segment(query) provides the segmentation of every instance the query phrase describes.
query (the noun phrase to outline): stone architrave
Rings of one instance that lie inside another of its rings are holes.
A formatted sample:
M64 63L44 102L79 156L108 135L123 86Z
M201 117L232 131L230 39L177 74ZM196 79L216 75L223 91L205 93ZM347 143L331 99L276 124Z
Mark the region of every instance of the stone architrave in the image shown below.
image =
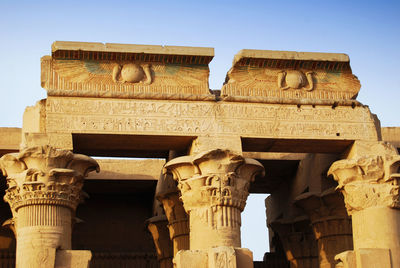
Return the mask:
M264 167L256 160L245 158L228 150L217 149L204 152L197 155L179 157L170 161L165 165L165 169L173 174L174 179L178 181L178 186L181 192L181 197L185 209L189 215L190 229L190 251L197 256L199 250L208 256L208 267L236 267L240 268L247 267L252 263L252 254L241 248L240 232L241 220L241 213L245 206L250 184L254 179L256 175L264 172ZM188 267L178 263L184 263L181 253L175 261L179 267ZM219 259L214 262L214 258Z
M319 267L324 268L334 268L336 263L335 256L344 251L353 249L352 236L352 228L351 219L347 214L343 200L343 196L332 188L331 188L319 194L317 193L306 193L299 196L295 199L295 205L303 209L309 215L315 238L318 243Z
M19 153L5 154L0 160L1 171L7 178L8 187L4 198L9 204L13 214L13 219L9 222L14 225L17 243L16 268L23 268L27 267L38 268L46 267L53 268L57 259L59 259L59 266L63 259L69 259L69 263L85 263L81 261L77 262L72 259L81 258L85 255L86 265L79 267L86 267L90 258L90 254L73 254L69 257L57 257L58 250L71 250L71 231L74 220L75 211L78 204L83 200L84 196L82 189L84 178L91 171L100 169L95 160L87 156L73 153L69 151L55 149L49 146L41 146L22 149Z
M162 203L166 216L168 220L168 226L170 237L172 241L173 245L174 257L179 250L189 250L189 218L186 212L180 199L180 192L176 185L175 181L172 178L171 174L164 174L160 179L157 186L156 195L157 199Z
M341 160L334 162L328 172L339 184L337 188L343 193L346 206L348 212L352 218L353 227L354 257L350 258L352 253L343 254L337 257L345 264L347 259L355 260L357 267L379 267L383 263L391 263L391 265L386 267L400 267L400 231L399 227L400 217L400 208L399 183L400 173L398 173L400 165L400 157L394 148L385 143L381 142L374 145L375 150L371 150L369 155L365 153L352 153L352 159ZM367 257L371 254L375 254L382 258L373 258ZM364 266L367 262L369 266Z
M170 238L168 227L167 228L168 222L167 218L164 214L159 216L155 216L146 221L147 227L152 235L157 254L157 258L159 262L161 268L172 268L173 266L172 260L173 256L173 251L172 244Z
M277 233L284 249L287 259L290 263L290 267L297 268L319 268L318 255L318 248L316 239L310 225L310 222L307 216L301 216L294 219L282 220L277 220L269 223L270 228L276 233Z

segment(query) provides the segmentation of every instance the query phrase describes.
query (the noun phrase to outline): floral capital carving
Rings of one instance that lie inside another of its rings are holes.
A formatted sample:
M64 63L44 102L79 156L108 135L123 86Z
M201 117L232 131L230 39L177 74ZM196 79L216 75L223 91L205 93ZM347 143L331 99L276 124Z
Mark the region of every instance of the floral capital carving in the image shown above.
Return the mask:
M332 175L335 180L339 183L337 189L341 190L344 196L347 210L349 214L371 207L382 206L387 206L393 208L400 208L399 195L399 181L400 175L398 171L400 164L400 155L376 155L374 156L365 156L354 159L341 160L334 162L328 172L328 175Z
M229 206L238 208L242 211L246 203L250 182L254 181L256 175L264 172L264 167L257 161L249 158L245 158L230 151L217 149L209 151L192 156L185 156L176 158L170 161L165 165L165 169L169 171L173 174L174 179L178 181L178 187L182 194L182 199L186 210L189 211L193 208L215 206Z
M5 201L9 203L14 214L20 207L33 204L38 204L59 205L68 207L74 210L83 197L81 189L82 189L84 177L91 171L95 170L99 172L99 166L95 160L85 155L75 154L66 150L58 150L49 146L40 146L23 149L18 153L5 154L0 160L0 167L2 172L7 178L8 188L4 197Z

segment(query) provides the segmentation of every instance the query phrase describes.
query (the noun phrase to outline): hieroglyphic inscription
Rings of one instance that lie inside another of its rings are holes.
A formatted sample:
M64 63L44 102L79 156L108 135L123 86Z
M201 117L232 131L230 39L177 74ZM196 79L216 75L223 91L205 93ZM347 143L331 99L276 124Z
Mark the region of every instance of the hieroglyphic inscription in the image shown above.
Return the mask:
M215 134L252 137L281 138L347 139L376 140L377 136L373 119L368 108L364 107L338 107L334 109L329 106L307 106L243 103L219 102L195 102L152 100L134 100L65 98L49 97L47 101L47 132L109 133L175 135L200 135Z

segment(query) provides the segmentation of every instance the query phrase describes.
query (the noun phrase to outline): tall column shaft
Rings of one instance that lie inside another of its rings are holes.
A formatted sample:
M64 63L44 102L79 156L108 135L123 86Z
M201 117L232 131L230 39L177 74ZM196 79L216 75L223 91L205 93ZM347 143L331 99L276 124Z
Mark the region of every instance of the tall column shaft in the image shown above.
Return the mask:
M8 187L4 198L10 205L13 215L12 223L15 230L17 241L16 268L23 268L28 267L35 268L53 268L56 262L56 250L71 250L71 234L74 215L77 205L83 200L82 189L84 177L91 171L100 169L96 161L86 156L74 154L68 151L55 149L48 146L25 148L18 154L7 154L0 159L0 165L3 173L7 178ZM58 261L68 258L61 254ZM87 259L90 254L83 253ZM67 262L74 263L70 258ZM78 253L73 255L77 256L82 254Z
M352 215L353 225L354 249L367 248L389 248L396 252L400 252L400 238L399 234L400 226L400 211L386 207L374 207L356 212ZM396 263L400 263L400 259L396 259ZM375 230L372 232L366 232L366 230ZM392 256L396 257L397 255Z
M156 190L156 195L157 199L161 202L164 209L165 214L168 220L168 227L171 240L172 239L174 256L181 250L189 250L189 217L184 208L181 200L180 199L180 192L176 185L176 183L172 178L171 174L165 174L160 177Z
M17 225L17 233L18 247L22 247L27 241L31 244L33 240L38 243L47 243L49 247L65 249L71 249L71 233L72 221L71 223L72 214L71 210L65 207L49 205L32 205L23 207L18 210L18 215L19 219Z
M166 216L162 215L163 216L155 216L147 220L147 227L152 235L157 254L157 258L159 262L161 268L172 268L173 266L172 260L173 256L173 252L172 245L169 234L169 231L167 226L168 222Z
M185 250L190 248L189 239L189 222L188 218L182 218L184 219L175 220L171 221L168 226L171 239L173 244L174 256L175 256L177 252L181 250Z
M399 183L400 175L398 172L400 165L400 157L397 153L396 149L388 144L379 142L370 146L373 150L370 151L370 155L366 152L358 153L356 145L354 151L352 158L335 162L331 167L328 173L334 177L338 182L338 189L343 193L348 213L352 216L353 230L354 251L341 254L338 258L345 266L361 268L362 267L400 267L400 190Z
M241 225L241 211L237 208L229 206L219 205L204 209L200 208L194 209L190 212L190 248L195 249L208 248L218 246L226 246L241 247L240 229ZM207 237L205 242L205 237Z
M256 175L264 171L263 166L257 161L245 158L230 151L217 149L191 156L178 157L170 161L165 165L165 169L173 174L174 179L178 181L178 187L181 192L181 198L184 207L189 216L190 228L190 250L178 252L174 259L177 268L191 268L195 262L197 267L212 268L232 267L243 268L252 267L253 263L251 250L241 249L240 233L241 219L241 214L245 206L251 181L253 181Z

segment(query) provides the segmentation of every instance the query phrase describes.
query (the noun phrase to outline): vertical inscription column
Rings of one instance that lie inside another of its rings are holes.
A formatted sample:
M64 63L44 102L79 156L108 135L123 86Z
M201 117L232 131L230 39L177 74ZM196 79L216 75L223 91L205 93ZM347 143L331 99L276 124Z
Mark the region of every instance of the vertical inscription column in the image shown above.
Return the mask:
M377 155L370 155L358 156L351 159L336 161L331 167L328 173L334 177L339 183L338 189L343 193L348 213L352 216L354 251L336 256L346 265L350 265L350 267L400 267L400 206L399 183L400 175L398 172L400 165L400 157L393 149L393 153ZM375 152L379 153L378 149Z
M216 247L226 247L232 249L219 251L214 249L208 252L208 267L214 267L214 262L225 263L217 267L234 267L227 264L240 261L231 259L235 254L234 248L241 248L240 236L241 214L245 206L248 195L249 186L257 174L264 172L264 168L258 161L246 158L227 150L216 149L195 155L175 158L166 164L165 168L173 174L174 179L178 181L178 186L181 192L181 197L185 209L189 215L190 229L190 250L209 250ZM218 259L223 257L224 261ZM187 267L183 265L179 267Z
M17 241L16 267L50 267L54 267L56 260L56 250L71 250L71 231L76 207L83 200L82 189L84 178L90 171L99 170L97 162L91 158L83 155L74 154L69 151L55 149L49 146L27 148L18 153L5 155L0 159L0 163L3 174L7 177L8 188L4 198L10 205L13 215L12 223L15 229ZM75 262L69 259L70 264Z

